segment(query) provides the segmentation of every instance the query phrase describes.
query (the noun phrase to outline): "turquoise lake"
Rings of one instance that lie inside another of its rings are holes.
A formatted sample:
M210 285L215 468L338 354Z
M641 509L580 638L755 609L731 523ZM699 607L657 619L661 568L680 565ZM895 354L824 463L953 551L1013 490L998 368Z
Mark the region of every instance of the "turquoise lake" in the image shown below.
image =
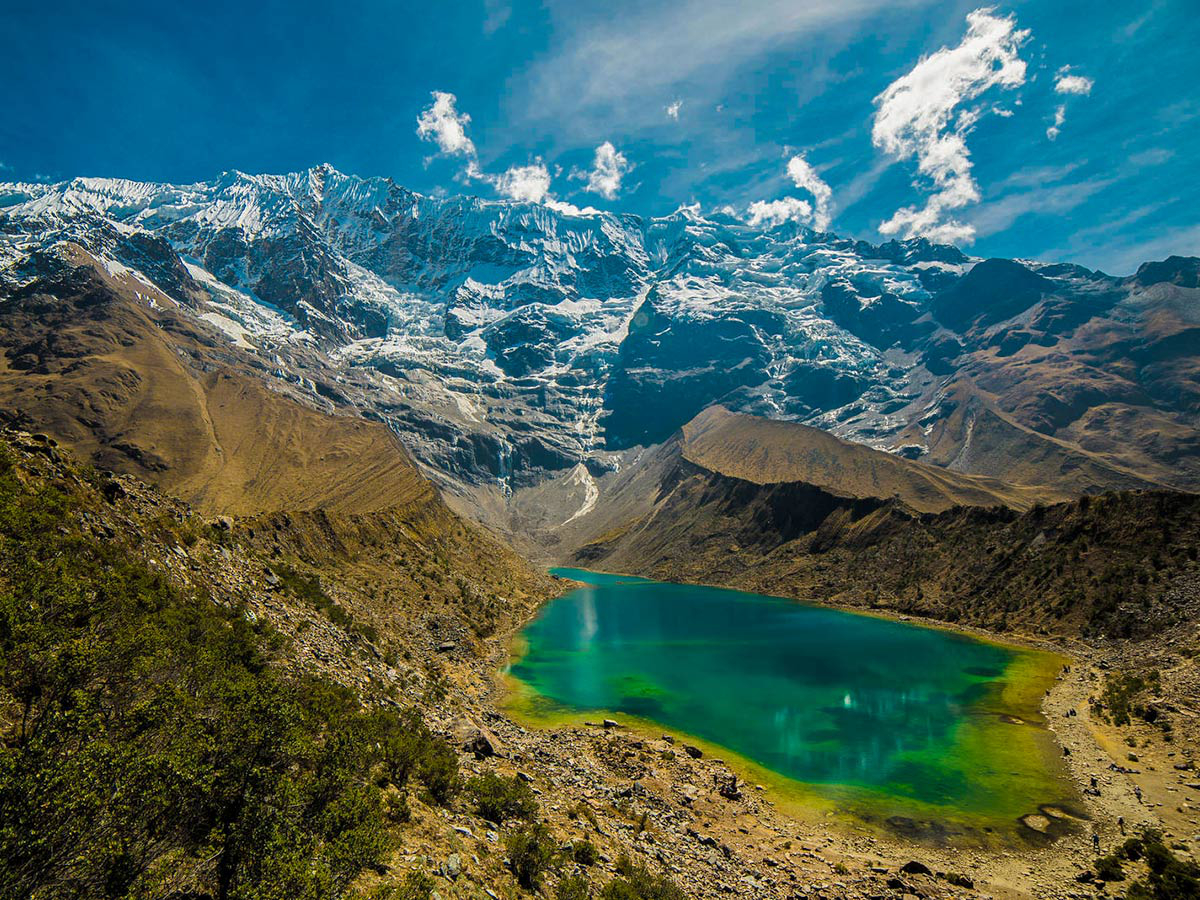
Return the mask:
M600 712L637 717L716 745L823 796L858 804L877 815L930 813L1010 822L1047 804L1061 804L1065 793L1054 758L1054 749L1038 713L1039 700L1061 661L1054 657L976 640L956 633L760 595L557 568L554 574L591 583L550 603L523 632L524 654L511 666L511 674L533 692L524 705L534 718Z

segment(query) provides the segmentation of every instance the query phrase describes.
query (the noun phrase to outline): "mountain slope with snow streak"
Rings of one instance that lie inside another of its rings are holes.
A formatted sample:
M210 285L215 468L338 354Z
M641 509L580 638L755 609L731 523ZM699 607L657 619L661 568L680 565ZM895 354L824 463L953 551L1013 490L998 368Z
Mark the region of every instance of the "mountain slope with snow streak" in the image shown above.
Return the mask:
M768 229L687 208L654 220L553 205L421 196L383 178L360 178L323 166L283 176L231 173L189 186L84 177L54 185L0 184L0 294L40 278L45 257L70 242L143 281L211 326L263 373L319 405L384 421L402 438L429 473L461 497L504 496L583 466L590 478L611 471L635 448L657 444L714 402L737 411L813 425L850 440L969 472L998 475L1019 457L1015 480L1084 489L1151 484L1200 485L1196 427L1200 291L1188 279L1198 262L1174 257L1123 280L1073 266L969 258L955 248L914 240L874 246L786 223Z

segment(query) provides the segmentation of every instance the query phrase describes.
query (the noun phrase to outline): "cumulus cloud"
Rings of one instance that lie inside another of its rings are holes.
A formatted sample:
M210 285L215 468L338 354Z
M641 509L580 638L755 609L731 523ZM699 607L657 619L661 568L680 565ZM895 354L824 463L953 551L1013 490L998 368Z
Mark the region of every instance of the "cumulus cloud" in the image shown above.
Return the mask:
M810 193L814 200L812 212L812 224L818 230L824 231L828 228L831 218L830 210L832 195L831 187L823 181L812 167L800 154L791 157L787 165L787 172L797 187Z
M609 140L596 147L592 170L585 171L577 169L571 173L571 178L586 181L586 190L600 195L609 200L615 199L620 190L623 177L632 167L625 155L616 149Z
M418 116L417 135L423 140L435 142L440 154L448 156L465 156L467 160L462 176L469 181L481 181L493 187L499 194L516 201L543 203L548 200L551 181L550 172L540 159L527 165L511 167L501 174L493 175L483 170L478 161L477 148L465 131L471 117L457 110L457 98L452 93L433 91L433 103Z
M501 194L513 200L527 202L544 203L550 190L551 176L546 166L539 160L528 165L511 167L500 176L490 176L480 172L476 177L488 182Z
M813 209L809 202L792 197L787 197L772 201L754 201L747 209L745 220L750 226L772 228L790 221L806 223L812 219Z
M812 202L794 197L785 197L771 201L760 200L752 203L746 209L743 219L752 226L771 228L790 221L811 225L822 232L828 228L831 216L832 191L802 155L796 154L788 162L785 170L796 186L812 195Z
M1094 80L1085 76L1070 74L1070 66L1064 66L1055 75L1055 93L1062 95L1077 95L1084 96L1089 95L1094 85ZM1066 116L1066 103L1062 103L1057 106L1053 124L1047 128L1046 135L1049 140L1054 141L1059 135Z
M545 201L545 205L549 208L566 215L586 217L601 215L601 211L591 206L583 207L579 207L569 202L557 200L552 197L548 197Z
M1055 74L1054 83L1055 94L1086 96L1091 93L1095 82L1090 78L1070 73L1070 66L1064 66ZM1062 130L1062 123L1067 120L1067 103L1060 103L1054 111L1054 124L1046 129L1046 135L1050 140L1054 140Z
M1085 76L1069 74L1067 70L1062 70L1056 75L1055 86L1055 91L1060 94L1066 94L1089 95L1094 85L1094 80Z
M459 113L456 108L457 98L453 93L435 91L431 93L435 101L422 112L417 121L417 135L423 140L435 142L439 148L439 152L446 155L462 155L473 159L476 154L475 145L466 133L466 127L470 121L470 116L464 113Z
M1066 109L1065 105L1060 105L1056 108L1054 121L1052 125L1047 128L1046 135L1049 140L1054 141L1058 136L1065 121L1065 113Z
M877 108L871 135L875 146L898 160L916 158L919 176L933 188L923 207L908 206L899 210L878 228L885 236L901 233L907 238L921 236L940 242L970 242L974 236L974 228L954 220L948 213L980 200L966 137L985 110L965 106L991 88L1014 89L1026 82L1026 63L1019 57L1019 49L1029 36L1029 30L1017 30L1014 18L995 15L990 9L978 9L967 15L968 32L957 47L945 47L919 61L912 70L891 84L875 100Z
M666 115L673 120L678 121L683 103L681 99L676 99L665 108Z

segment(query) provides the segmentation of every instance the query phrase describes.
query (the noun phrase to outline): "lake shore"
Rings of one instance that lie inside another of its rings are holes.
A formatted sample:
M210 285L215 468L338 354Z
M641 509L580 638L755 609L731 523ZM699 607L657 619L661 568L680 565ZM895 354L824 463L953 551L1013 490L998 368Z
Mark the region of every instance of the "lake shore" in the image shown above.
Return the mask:
M742 798L734 803L720 796L715 785L730 773L726 752L700 745L704 755L697 760L678 752L680 740L663 741L661 728L651 725L639 729L590 727L565 722L550 728L531 728L510 716L511 686L496 677L524 623L495 642L487 694L483 705L506 745L517 748L513 765L525 766L562 754L568 764L548 765L547 782L579 796L602 818L608 805L617 810L641 798L662 800L662 810L684 814L651 815L659 859L690 859L710 872L711 883L688 877L693 896L870 897L872 890L899 881L927 896L971 896L1079 898L1092 896L1092 890L1074 879L1095 860L1091 834L1094 829L1107 849L1120 839L1119 816L1130 834L1143 824L1161 826L1163 805L1150 785L1142 784L1143 803L1135 795L1136 777L1115 771L1113 739L1104 737L1104 725L1092 720L1089 704L1105 654L1078 642L1056 642L1037 635L995 634L971 626L893 615L896 620L953 631L990 641L1069 656L1071 668L1056 678L1040 705L1056 744L1070 751L1064 762L1078 789L1087 790L1095 773L1100 793L1082 798L1088 820L1073 832L1042 845L958 849L871 832L854 819L819 807L800 815L767 784L742 783ZM935 873L966 876L978 890L965 889L935 875L900 873L900 867L915 859ZM671 854L663 854L663 841L671 844Z
M963 635L878 616L861 616L812 604L715 588L619 581L622 576L603 576L590 584L595 593L570 592L548 607L512 644L507 712L529 727L568 727L614 719L646 739L664 734L723 759L742 780L769 786L772 798L799 819L835 814L878 833L893 831L918 840L950 841L961 846L1003 845L1049 809L1072 811L1024 837L1035 841L1078 824L1079 801L1063 773L1058 751L1044 727L1040 701L1066 660L1057 655ZM679 718L680 709L697 709L688 692L705 697L708 714L695 718L695 729ZM840 714L862 688L867 716L845 720ZM821 735L817 752L778 753L811 734ZM618 706L570 699L581 678L591 697L606 696ZM678 618L680 603L690 612L677 634L660 631L662 623ZM965 689L972 697L964 707L939 698ZM925 735L909 742L897 731L911 722ZM571 652L579 642L584 616L589 624L588 650ZM637 610L649 610L648 633L639 637ZM863 665L845 665L852 647L867 654ZM746 677L768 658L769 680ZM755 746L775 755L779 768L757 755ZM843 671L844 684L825 681L831 671ZM741 727L733 744L716 736ZM786 692L773 702L771 691L786 684ZM591 573L555 570L581 580ZM714 615L713 627L697 624ZM789 724L778 723L784 709Z

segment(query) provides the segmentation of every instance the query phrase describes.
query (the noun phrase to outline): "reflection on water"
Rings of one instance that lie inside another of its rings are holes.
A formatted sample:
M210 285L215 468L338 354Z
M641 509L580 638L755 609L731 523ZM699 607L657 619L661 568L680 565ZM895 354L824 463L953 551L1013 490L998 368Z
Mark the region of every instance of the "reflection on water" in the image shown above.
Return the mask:
M1015 763L963 744L963 723L981 719L977 702L991 694L1014 658L1014 651L941 631L738 592L608 577L556 600L525 630L529 652L513 667L513 674L545 697L579 710L610 710L645 717L727 747L782 774L809 784L865 786L928 803L989 806Z

